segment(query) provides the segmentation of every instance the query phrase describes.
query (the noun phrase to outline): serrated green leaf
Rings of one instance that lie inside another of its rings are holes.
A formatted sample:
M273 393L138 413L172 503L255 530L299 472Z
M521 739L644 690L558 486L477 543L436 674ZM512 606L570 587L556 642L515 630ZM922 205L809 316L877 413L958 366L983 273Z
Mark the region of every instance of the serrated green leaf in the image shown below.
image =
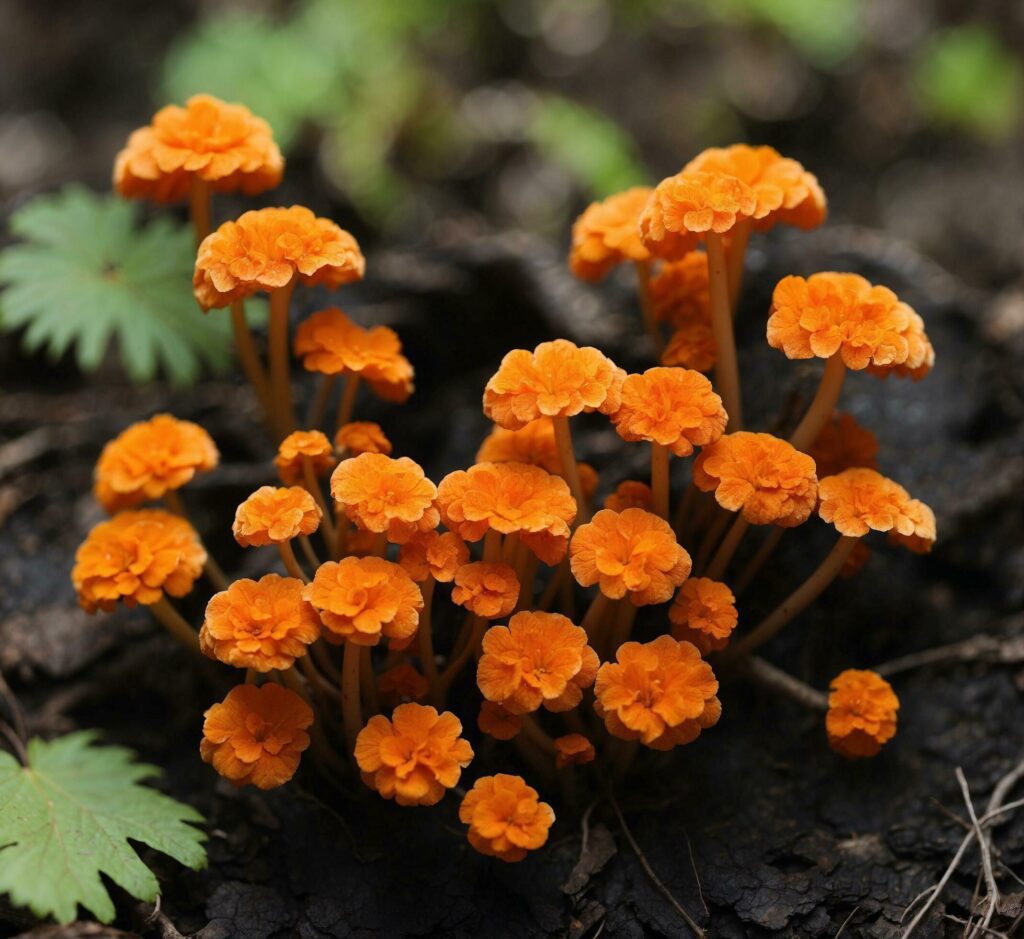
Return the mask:
M136 225L136 206L111 195L99 195L73 185L57 194L37 197L11 217L10 230L22 240L0 252L0 328L9 331L25 328L23 343L28 351L44 349L56 359L73 346L79 366L88 371L99 366L111 342L116 342L125 371L135 382L151 379L161 367L177 385L195 381L203 364L218 370L228 364L231 348L231 326L226 312L201 313L190 290L195 254L192 231L163 217L141 228Z
M132 751L114 746L93 746L96 734L79 731L48 742L34 738L28 745L29 766L23 767L10 754L0 751L0 893L7 893L14 904L27 907L39 917L53 916L60 922L74 921L80 904L102 922L111 922L116 912L101 878L102 873L139 900L154 901L160 889L156 878L129 843L128 839L148 845L197 870L206 864L203 833L192 824L204 821L194 809L139 783L159 775L156 767L136 762Z

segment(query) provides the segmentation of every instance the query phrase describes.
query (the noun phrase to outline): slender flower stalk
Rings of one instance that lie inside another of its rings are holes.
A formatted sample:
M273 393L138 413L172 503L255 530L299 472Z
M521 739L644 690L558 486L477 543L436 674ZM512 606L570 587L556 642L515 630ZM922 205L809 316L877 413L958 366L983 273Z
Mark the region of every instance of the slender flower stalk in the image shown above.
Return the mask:
M655 513L668 521L670 511L669 498L669 447L652 441L651 446L651 487L653 495L653 504Z
M239 299L232 302L230 306L232 325L237 354L247 379L257 397L268 423L273 423L273 401L267 375L259 356L253 336L246 317L244 299Z
M225 590L229 584L229 580L220 566L207 551L207 556L203 567L204 573L216 591ZM192 523L183 501L176 490L168 489L163 495L163 501L169 510L180 517Z
M195 233L197 246L212 231L212 195L209 183L196 174L192 174L190 179L189 198L189 207L190 219Z
M198 634L169 602L165 596L155 603L151 604L149 608L153 614L172 636L193 652L201 655Z
M576 525L589 521L590 513L588 504L582 487L569 424L569 418L564 416L557 416L552 418L561 470L560 474L565 480L577 505Z
M778 526L774 526L743 570L735 585L735 592L737 596L743 593L754 579L774 552L786 530Z
M347 746L350 754L354 752L356 738L363 725L361 699L361 663L363 647L351 641L344 643L342 671L341 698L342 714Z
M337 557L337 530L334 518L334 513L328 504L319 481L311 458L304 454L302 458L302 471L304 485L316 501L322 512L321 525L322 533L329 556Z
M279 438L283 438L296 427L292 405L289 360L289 304L294 285L293 281L283 287L277 288L270 292L270 323L269 327L270 345L269 355L270 361L270 382Z
M655 317L651 296L650 277L651 262L647 260L634 262L637 276L637 293L645 327L659 358L664 349L665 341L659 325Z
M721 580L736 550L749 527L750 523L741 515L736 518L720 544L706 572L706 576L713 580Z
M715 382L728 417L728 431L733 432L743 429L740 381L733 326L733 319L729 289L729 274L722 237L717 232L709 231L706 237L709 271L709 284L712 308L712 330L716 347Z
M838 351L827 359L820 384L809 408L790 438L790 443L796 448L806 452L815 441L832 414L841 394L847 369Z
M352 420L356 401L361 382L361 376L357 373L353 372L346 377L341 399L339 403L336 428L340 430L343 426Z
M753 224L751 218L745 218L737 221L732 230L728 261L728 279L730 304L734 319L738 309L743 279L746 251Z
M334 374L322 374L317 393L309 408L307 426L312 427L319 427L323 425L329 407L330 401L338 380L338 376Z
M300 580L304 583L309 583L309 578L303 570L296 557L290 541L285 541L277 544L280 556L289 575Z

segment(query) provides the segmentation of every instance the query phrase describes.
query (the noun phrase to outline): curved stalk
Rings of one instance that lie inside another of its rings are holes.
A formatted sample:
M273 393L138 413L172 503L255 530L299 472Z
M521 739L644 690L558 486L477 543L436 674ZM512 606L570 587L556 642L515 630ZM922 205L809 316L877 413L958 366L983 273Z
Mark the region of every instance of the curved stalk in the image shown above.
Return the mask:
M172 636L194 653L201 655L198 633L170 604L166 597L162 597L155 603L148 606L150 610L158 621L170 632Z
M193 174L190 181L189 200L190 219L195 233L197 245L209 235L212 229L212 200L211 191L208 183L200 178L197 174Z
M846 367L838 351L828 359L818 389L807 412L791 436L789 442L798 450L806 451L813 445L822 429L830 417L840 397L846 373Z
M434 578L428 575L427 579L419 585L423 602L423 608L420 614L417 632L418 652L423 672L428 681L430 689L430 698L436 702L438 691L438 681L439 675L437 667L433 643L432 630L432 606L435 584Z
M742 594L754 579L775 550L784 533L787 529L774 525L772 530L765 539L754 555L750 560L737 581L733 592L738 596Z
M233 332L236 351L246 377L258 400L268 423L272 426L273 420L273 401L267 375L259 356L253 336L246 317L244 300L232 301L230 308Z
M543 751L548 754L553 755L558 751L553 740L542 728L533 713L522 714L521 723L523 734Z
M302 459L303 479L305 487L317 502L322 514L320 525L323 538L329 556L334 556L337 548L337 538L333 513L325 498L310 457L303 455Z
M578 464L573 446L568 417L557 416L552 418L555 435L556 445L561 467L561 475L568 485L577 505L576 525L583 524L589 522L590 516L588 505L583 491L578 469Z
M472 614L469 618L469 635L456 656L447 666L439 678L438 682L439 694L442 705L452 684L470 657L479 647L489 622L478 615Z
M278 436L282 438L293 430L295 424L291 398L289 344L289 304L294 284L290 283L283 287L272 290L270 294L270 320L269 325L270 347L269 351L270 365L270 383Z
M669 502L670 498L669 481L669 470L670 452L667 446L651 442L651 483L654 513L669 521Z
M716 390L721 397L728 416L727 432L740 431L743 427L740 382L733 327L733 317L729 296L728 272L721 235L714 232L708 232L706 237L709 272L709 283L712 311L712 332L716 347L716 362L714 368Z
M332 393L337 382L338 376L325 374L321 376L320 385L316 395L310 406L306 423L309 428L318 428L322 425L326 416Z
M637 261L635 265L637 277L637 292L645 328L654 346L659 360L664 348L665 342L659 326L654 315L653 307L650 290L650 261Z
M705 576L713 580L721 580L735 552L750 524L742 516L738 516L723 539L708 568Z
M362 647L352 642L345 642L344 646L342 672L341 699L343 722L347 746L350 756L354 754L356 737L363 726L360 691Z
M737 222L732 231L732 238L730 244L728 262L728 279L730 305L734 319L738 308L739 297L741 292L747 246L752 227L752 220L748 218Z
M338 409L336 428L338 430L351 421L360 384L360 375L356 373L351 373L347 375Z
M704 534L694 565L694 570L699 573L703 572L714 550L718 544L731 520L735 517L733 513L720 509L716 503L711 503L719 512Z
M229 580L222 569L207 549L207 558L203 569L205 575L216 591L222 591L227 589L229 585ZM188 521L191 526L196 529L186 509L183 501L177 490L167 490L162 497L167 508L173 513ZM204 550L207 547L203 543Z
M286 570L290 576L299 580L305 584L309 584L309 578L301 567L296 557L290 542L282 542L277 545L279 553L284 564Z

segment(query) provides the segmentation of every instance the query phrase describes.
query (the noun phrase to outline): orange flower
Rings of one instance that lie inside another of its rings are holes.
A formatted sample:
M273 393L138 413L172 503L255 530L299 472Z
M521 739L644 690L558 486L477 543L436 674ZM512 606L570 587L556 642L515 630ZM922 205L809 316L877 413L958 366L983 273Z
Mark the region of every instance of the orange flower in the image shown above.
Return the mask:
M274 462L280 478L287 486L303 481L303 458L309 458L315 476L322 476L329 472L335 465L334 451L328 438L319 430L292 432L281 441Z
M714 491L717 502L729 511L741 511L744 518L752 524L774 524L784 527L793 527L803 523L814 509L817 499L818 484L813 460L783 440L766 433L737 432L725 435L702 451L695 461L693 475L695 485L703 492Z
M319 285L332 289L363 277L365 261L354 237L329 220L317 217L307 208L295 205L288 208L264 208L245 212L237 220L226 222L203 240L199 247L193 281L193 292L203 310L224 306L260 291L268 292L285 287L296 279L310 286Z
M517 862L525 858L528 851L538 849L546 843L549 830L555 818L552 808L546 803L540 802L538 793L519 776L506 774L480 777L460 804L459 819L469 826L468 841L481 854L495 857L506 862Z
M456 471L445 477L439 485L437 498L442 520L447 527L468 542L479 541L491 529L504 535L518 531L522 543L526 545L546 564L555 564L564 556L571 524L576 515L576 505L564 480L538 467L519 463L479 463L464 471Z
M414 703L398 705L390 720L380 715L374 716L358 734L355 747L355 758L367 786L374 788L386 799L393 799L400 805L433 805L440 801L446 790L457 785L463 768L472 760L474 753L468 741L460 737L463 725L451 711L439 713L435 708Z
M899 701L890 684L873 671L849 669L839 674L830 684L829 706L826 718L826 729L830 746L835 751L849 758L876 756L882 745L895 736Z
M809 451L809 455L814 459L819 477L834 475L849 468L860 467L876 469L879 443L873 432L859 424L853 416L847 413L834 412L824 426Z
M864 542L860 539L854 546L851 552L840 569L838 576L843 579L848 579L854 577L865 565L870 558L872 552ZM890 532L890 540L894 540L894 532Z
M538 466L553 474L560 475L561 467L552 419L545 417L530 422L517 430L508 430L496 425L477 451L476 462L506 463L510 461ZM597 488L598 476L591 465L582 462L577 464L584 495L589 498Z
M400 647L415 634L423 601L419 588L399 565L377 557L347 557L338 562L327 562L318 568L312 582L305 587L303 596L317 611L325 628L324 637L333 642L349 641L359 645L377 645L382 636L392 640L391 647Z
M486 384L483 405L486 416L502 427L514 430L542 417L570 417L585 411L598 410L606 414L616 412L620 403L620 389L626 373L594 347L579 347L564 338L539 344L533 352L520 349L506 353L498 370Z
M203 760L211 764L220 775L236 786L252 784L264 790L278 787L289 781L297 770L302 752L308 748L311 740L306 732L314 720L312 709L299 695L273 682L258 686L247 684L234 687L222 702L206 710L200 752Z
M520 592L520 584L512 567L505 563L473 562L464 565L457 570L454 580L455 585L452 591L452 601L484 619L494 619L506 616L515 608Z
M250 197L278 185L283 175L284 162L267 122L253 115L249 109L239 104L229 104L209 95L194 95L184 108L171 104L159 110L150 125L134 131L116 158L113 179L115 189L123 196L148 199L162 203L180 201L188 196L193 176L203 181L215 191L228 192L240 190Z
M582 765L593 761L596 755L594 746L587 737L577 733L573 733L557 738L553 741L556 749L556 767L561 769L571 765Z
M646 644L630 641L621 645L616 653L617 662L601 665L595 684L595 710L604 720L608 732L623 739L637 739L653 749L665 750L694 741L701 731L716 724L722 711L717 696L718 684L710 665L704 662L695 646L687 642L678 642L670 636L663 635Z
M383 700L390 702L392 706L399 703L403 698L417 701L425 697L429 691L429 682L416 668L408 664L401 664L386 670L379 677L377 681L378 692Z
M689 579L681 586L669 611L669 618L673 625L672 634L675 639L692 643L703 655L725 648L738 621L738 614L733 593L724 583L701 577Z
M640 216L650 196L651 187L635 187L588 206L573 225L569 265L574 276L587 281L600 281L618 264L626 261L641 262L649 259L649 253L640 240L638 225Z
M109 513L163 497L166 492L181 488L197 474L211 470L219 463L219 453L208 433L196 423L179 420L168 414L158 414L149 420L131 425L105 446L95 468L95 496Z
M698 372L708 372L714 367L717 357L717 349L710 323L692 322L677 329L671 336L661 356L661 365L668 367L679 367L694 370Z
M663 263L658 273L650 279L650 298L654 317L660 322L667 322L679 328L697 324L710 324L711 308L707 254L697 250L689 252L678 260Z
M650 512L653 507L653 496L650 486L643 482L631 480L625 480L618 485L613 493L604 500L604 508L613 511L620 513L629 508L637 508Z
M365 453L373 453L390 455L392 451L392 445L378 423L364 421L348 423L339 428L334 438L335 446L342 451L355 456Z
M642 440L666 446L677 456L687 456L693 453L695 446L705 446L721 438L728 419L720 397L715 393L709 380L697 371L677 368L654 367L641 374L629 374L623 383L621 406L611 417L619 436L630 442Z
M308 536L317 530L322 516L322 512L309 492L299 486L285 487L262 486L238 506L232 528L236 540L242 547L261 546L286 542L300 535Z
M522 716L514 714L498 704L485 700L482 704L478 715L477 724L481 731L499 740L509 740L518 735L522 727Z
M841 535L860 538L871 530L887 532L895 529L903 535L914 535L916 525L906 512L910 497L903 487L874 470L863 468L852 468L835 475L823 478L819 484L820 505L817 511L823 520L834 525Z
M442 533L432 530L414 534L399 550L398 562L414 581L421 582L431 577L436 581L444 583L451 582L455 577L456 571L469 562L469 549L463 540L456 534L449 532Z
M629 508L620 513L605 509L596 513L591 522L578 527L570 542L570 562L573 575L583 587L598 584L601 592L612 599L619 599L627 595L634 605L639 606L666 602L675 590L689 575L692 567L690 555L678 543L670 525L657 515L637 508Z
M434 530L439 522L439 514L434 501L438 493L437 487L425 476L419 464L407 457L393 458L377 453L364 453L340 463L331 476L331 494L350 520L362 528L377 533L387 533L389 540L400 544L418 531Z
M167 594L178 598L190 592L208 557L196 532L186 520L162 510L151 509L124 512L96 525L77 550L71 577L81 606L88 614L100 609L110 613L120 600L130 607L157 603Z
M868 371L875 375L884 379L892 375L902 378L909 378L916 382L927 376L934 365L935 359L934 349L925 331L923 319L908 306L905 305L909 323L903 333L908 349L908 354L905 362L893 365L868 365Z
M542 704L550 711L565 711L575 707L582 698L582 690L593 683L599 663L596 653L587 644L587 633L563 615L543 612L520 612L512 617L507 626L492 626L483 634L483 653L478 663L477 682L485 698L501 705L514 714L522 714L537 710Z
M303 598L303 584L297 579L268 573L259 580L241 579L234 582L227 589L216 594L209 601L200 634L200 646L206 655L232 666L264 672L291 668L296 659L306 654L306 647L317 640L322 632L316 611Z
M888 532L888 542L905 547L915 553L920 554L930 553L937 537L935 515L931 508L919 500L910 499L903 508L903 515L913 526L913 531L909 533L895 528Z

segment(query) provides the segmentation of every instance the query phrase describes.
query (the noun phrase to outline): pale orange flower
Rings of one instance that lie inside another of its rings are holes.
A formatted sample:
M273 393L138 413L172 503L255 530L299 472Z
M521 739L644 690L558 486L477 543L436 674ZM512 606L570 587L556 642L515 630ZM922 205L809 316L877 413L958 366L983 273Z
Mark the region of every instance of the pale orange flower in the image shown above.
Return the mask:
M124 149L116 157L113 178L114 187L122 196L148 199L161 203L181 201L188 196L194 176L218 192L241 191L250 197L278 185L283 175L284 162L269 125L242 105L226 103L210 95L201 94L190 97L185 106L169 105L155 113L151 124L133 131Z
M304 459L308 459L316 476L326 475L336 464L333 447L325 434L318 430L292 432L281 441L274 463L280 478L287 486L303 481L303 469Z
M530 422L517 430L509 430L496 425L483 442L476 455L477 462L505 463L514 462L531 464L542 468L553 474L561 475L561 464L557 449L554 427L551 418L545 417ZM589 498L596 491L598 480L597 474L589 464L579 462L577 466L584 495Z
M564 338L539 344L533 352L520 349L506 353L499 368L486 385L483 402L485 415L500 426L514 430L542 417L570 417L585 411L598 410L606 415L617 410L620 403L620 389L626 373L594 347L579 347Z
M852 468L835 475L823 478L819 484L819 515L825 521L833 524L840 534L852 537L860 537L873 530L886 532L896 530L903 535L913 535L916 527L907 510L910 497L903 487L874 470L865 468Z
M166 511L151 509L124 512L96 525L77 550L71 576L81 606L88 614L100 609L110 613L119 601L130 607L158 603L165 594L179 598L190 592L207 559L207 554L192 526L185 520Z
M836 474L850 468L861 467L876 469L879 443L873 432L859 424L853 416L847 413L834 412L825 424L808 452L815 462L817 473L820 478Z
M387 455L392 453L392 445L379 424L372 422L358 421L348 423L339 428L334 439L337 449L353 456L357 456L364 453L375 453Z
M209 434L197 424L177 419L167 414L158 414L149 420L131 425L105 445L95 468L94 479L94 495L109 513L133 507L147 501L160 499L169 491L177 490L192 480L196 474L212 470L219 463L219 453Z
M478 728L484 733L503 741L512 739L520 733L523 721L521 715L514 714L498 704L486 700L482 703L477 720Z
M480 777L463 800L459 809L459 819L469 826L468 841L479 853L508 862L518 862L525 858L528 851L538 849L546 843L549 830L555 818L551 805L539 801L538 793L519 776L506 774Z
M698 322L694 321L678 328L670 337L661 356L661 365L668 367L679 367L707 373L713 368L717 359L717 349L710 323Z
M735 597L727 585L707 578L700 577L687 580L680 588L669 611L669 619L673 625L672 634L676 640L691 642L704 655L725 648L738 621L738 614L735 604Z
M474 562L463 565L456 571L452 593L452 602L485 619L494 619L506 616L515 608L519 598L520 584L512 567L505 563Z
M572 245L569 257L570 271L578 278L589 281L601 281L617 264L628 261L641 262L649 260L650 254L641 242L639 232L639 219L652 190L648 187L635 187L589 205L574 223L572 231Z
M570 541L570 564L573 575L582 586L598 585L601 592L613 600L627 596L635 606L662 603L671 598L673 592L690 574L692 562L686 550L679 545L672 527L657 515L638 508L629 508L620 513L605 509L596 513L591 522L578 527Z
M606 497L603 508L620 513L629 508L638 508L649 512L653 510L653 494L649 485L643 482L632 480L625 480L616 487L615 491Z
M469 562L469 548L456 533L432 531L417 532L399 548L398 562L414 581L421 582L431 576L436 582L447 583L455 579L456 571Z
M883 745L895 736L899 701L890 684L873 671L851 669L841 672L830 684L826 729L831 748L842 755L851 758L869 757L877 755Z
M338 562L327 562L318 568L311 583L305 586L303 596L317 611L325 629L324 636L330 642L350 641L358 645L377 645L382 636L391 640L392 648L401 647L415 634L423 601L419 588L398 564L376 557L347 557Z
M931 552L937 537L936 522L934 513L931 508L919 500L910 499L903 508L903 516L910 521L913 526L913 531L909 533L895 528L889 531L888 536L889 542L906 548L917 554L923 554Z
M440 518L435 503L438 491L416 462L407 457L393 458L377 453L364 453L340 463L331 476L331 495L350 520L361 528L378 533L387 533L389 540L401 544L415 533L436 529Z
M258 686L247 684L234 687L222 702L206 710L200 749L202 760L213 765L216 772L237 787L251 784L265 790L281 786L293 777L298 767L301 755L310 745L308 730L314 720L313 710L299 695L273 682Z
M571 765L582 765L593 761L596 757L595 748L589 739L582 734L573 733L553 739L556 750L556 767L561 769Z
M692 742L701 732L717 723L721 713L721 705L717 696L718 684L710 665L703 660L695 646L687 642L678 642L670 636L663 635L646 644L630 641L621 645L616 653L616 663L608 662L601 666L595 684L595 710L604 720L608 732L623 739L638 739L645 745L661 751Z
M404 663L386 670L377 678L377 689L383 701L388 703L392 707L400 703L402 699L418 701L426 697L429 691L429 682L417 669L408 663Z
M650 298L652 311L656 320L669 323L678 328L698 324L711 324L711 306L707 254L697 250L689 252L678 260L663 262L657 274L650 279Z
M901 378L909 378L916 382L927 376L934 365L935 359L934 349L925 331L923 319L908 306L906 310L909 324L902 334L907 343L908 353L906 361L893 365L868 365L868 372L884 379L892 375Z
M818 484L813 460L785 441L766 433L739 432L725 435L701 451L694 464L693 481L702 492L714 492L718 504L731 511L739 511L750 524L773 524L791 528L804 522L816 506Z
M205 238L199 246L193 280L193 292L203 310L222 307L260 291L270 292L298 280L310 286L319 285L332 289L363 277L365 262L355 238L330 220L316 217L308 208L296 205L288 208L264 208L245 212L237 220L226 222Z
M259 546L283 543L301 535L308 536L317 530L323 513L308 491L298 486L286 487L262 486L238 506L232 528L236 541L244 547Z
M855 576L865 565L870 558L871 551L863 540L859 540L855 545L841 567L837 577L844 579L849 579ZM894 540L894 533L890 532L890 540Z
M320 621L315 610L303 599L303 583L295 578L269 574L259 580L241 579L234 582L225 590L214 595L208 603L199 639L202 651L208 656L235 667L264 672L289 669L321 635Z
M414 703L398 705L390 720L380 715L374 716L358 734L355 747L355 757L366 785L377 790L381 796L406 806L437 804L447 790L457 785L462 771L475 756L469 742L461 737L462 724L452 712L439 713L435 708Z

